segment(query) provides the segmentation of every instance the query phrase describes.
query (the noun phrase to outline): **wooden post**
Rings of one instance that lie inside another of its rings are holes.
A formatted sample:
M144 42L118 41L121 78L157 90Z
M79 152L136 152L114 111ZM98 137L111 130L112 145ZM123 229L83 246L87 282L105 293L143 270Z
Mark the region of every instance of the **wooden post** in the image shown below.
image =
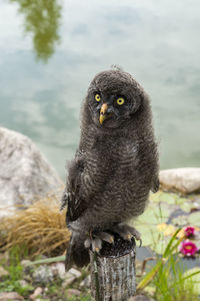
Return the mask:
M130 297L134 295L136 290L135 271L135 242L133 238L131 241L126 241L122 239L122 238L115 234L115 241L114 245L104 242L100 254L95 253L90 250L91 276L91 291L92 297L94 297L96 301L127 301Z

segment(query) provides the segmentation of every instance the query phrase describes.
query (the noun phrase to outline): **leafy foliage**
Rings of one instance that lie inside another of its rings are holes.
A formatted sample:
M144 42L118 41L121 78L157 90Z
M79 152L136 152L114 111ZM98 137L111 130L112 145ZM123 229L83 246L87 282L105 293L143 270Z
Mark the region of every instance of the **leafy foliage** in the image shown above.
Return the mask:
M180 259L177 255L177 249L182 239L177 240L177 235L182 229L178 229L174 234L167 245L163 254L161 258L158 257L156 265L151 269L139 283L137 286L137 290L144 290L146 286L152 283L155 290L154 296L157 300L162 301L166 301L170 300L175 301L196 301L198 298L198 292L196 289L196 283L198 283L200 273L200 269L198 269L193 272L188 273L188 272L184 274L183 269L180 263ZM197 279L193 279L194 276Z

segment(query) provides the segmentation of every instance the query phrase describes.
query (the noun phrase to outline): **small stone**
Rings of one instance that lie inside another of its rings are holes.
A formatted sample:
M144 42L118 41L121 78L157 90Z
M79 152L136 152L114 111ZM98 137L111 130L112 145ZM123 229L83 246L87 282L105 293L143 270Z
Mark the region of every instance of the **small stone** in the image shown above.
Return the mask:
M73 268L72 268L67 272L73 275L77 278L79 278L81 276L81 272Z
M62 284L62 287L65 288L73 283L76 278L72 275L68 275L67 278L66 276Z
M22 280L20 280L18 281L21 287L23 288L29 285L27 282L28 281Z
M91 282L91 277L89 274L85 279L81 281L80 286L82 288L90 288Z
M29 260L23 260L22 259L21 264L25 273L30 273L30 272L33 268L34 267L30 264L33 263Z
M41 293L42 295L43 289L41 287L37 287L34 292L34 293L29 296L30 300L35 300Z
M81 278L81 272L73 268L71 268L66 274L65 272L65 277L62 279L64 280L62 285L64 288L73 283L74 281L75 280L79 278L80 276Z
M46 265L43 265L39 266L33 273L33 277L32 275L34 283L37 283L45 285L46 284L53 281L54 280L54 276L52 271L50 267Z
M9 252L7 251L3 253L0 253L0 261L3 261L8 262L9 260Z
M9 275L8 271L6 271L1 265L0 268L0 279L5 277Z
M24 298L17 293L15 292L1 292L0 295L0 301L8 301L12 300L13 301L24 300Z
M29 260L23 260L20 262L23 267L25 267L29 265L31 265L32 262Z
M68 289L67 291L67 295L70 297L76 296L80 296L81 294L81 292L79 290L75 289Z
M30 274L25 274L24 276L24 280L30 283L32 282L32 278Z
M51 268L53 273L55 277L59 277L61 279L65 279L66 274L65 269L65 264L60 262L58 263L57 263L53 265L51 265Z

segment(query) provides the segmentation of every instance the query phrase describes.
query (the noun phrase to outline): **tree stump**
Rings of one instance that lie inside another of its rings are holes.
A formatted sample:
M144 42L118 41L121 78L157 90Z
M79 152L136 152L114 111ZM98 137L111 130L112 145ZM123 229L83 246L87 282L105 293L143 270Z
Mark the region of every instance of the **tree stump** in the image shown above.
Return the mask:
M134 295L136 290L135 271L135 240L127 241L123 240L119 235L115 234L115 239L114 244L110 244L106 242L103 243L103 246L99 254L95 253L90 250L91 276L91 291L92 297L94 297L96 301L127 301L130 297Z

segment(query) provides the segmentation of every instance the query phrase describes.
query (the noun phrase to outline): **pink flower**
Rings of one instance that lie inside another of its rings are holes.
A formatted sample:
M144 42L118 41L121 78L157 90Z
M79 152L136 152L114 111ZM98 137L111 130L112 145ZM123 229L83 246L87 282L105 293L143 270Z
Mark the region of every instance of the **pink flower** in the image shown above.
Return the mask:
M185 256L192 256L196 254L197 251L198 253L198 249L195 243L191 241L187 240L185 241L184 241L181 243L179 251Z
M185 228L184 231L184 235L187 237L193 237L195 234L195 228L191 226L189 226Z

